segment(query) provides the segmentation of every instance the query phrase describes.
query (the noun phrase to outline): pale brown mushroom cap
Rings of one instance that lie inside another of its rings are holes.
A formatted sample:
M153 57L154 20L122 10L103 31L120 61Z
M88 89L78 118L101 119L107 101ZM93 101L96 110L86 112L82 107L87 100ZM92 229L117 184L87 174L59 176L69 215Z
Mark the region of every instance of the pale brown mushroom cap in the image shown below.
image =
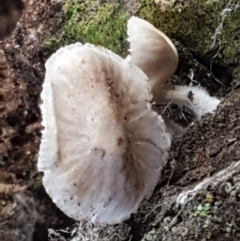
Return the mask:
M46 63L46 74L41 96L43 101L41 107L44 129L42 133L42 138L38 162L38 170L44 172L43 184L47 192L59 208L69 216L77 220L90 220L94 223L103 224L112 224L119 223L130 217L131 213L136 212L141 201L150 196L159 179L161 170L167 159L167 150L170 145L170 138L166 130L162 118L152 111L149 103L152 97L146 75L138 68L110 51L87 44L76 43L58 50Z
M170 39L162 32L146 21L137 17L131 17L129 21L127 26L128 30L128 40L130 43L130 62L138 66L149 78L152 89L153 96L158 95L158 90L174 73L177 67L178 63L178 54L176 48Z

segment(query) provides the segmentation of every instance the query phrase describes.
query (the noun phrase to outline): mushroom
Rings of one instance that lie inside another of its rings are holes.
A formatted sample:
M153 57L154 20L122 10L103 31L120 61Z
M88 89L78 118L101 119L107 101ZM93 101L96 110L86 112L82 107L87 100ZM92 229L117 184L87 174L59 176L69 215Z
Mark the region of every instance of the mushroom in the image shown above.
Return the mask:
M43 131L38 161L38 169L44 173L43 184L47 192L58 207L67 215L76 220L90 220L96 224L114 224L119 223L129 218L131 213L136 212L142 200L150 197L159 179L161 171L167 160L170 143L170 137L166 129L163 118L151 109L151 103L152 96L147 76L139 68L106 49L89 44L76 43L59 49L46 63L46 74L41 95L43 102L41 106Z
M130 50L129 48L130 56L128 59L132 63L138 66L149 78L152 90L153 96L157 96L159 88L172 76L177 68L178 64L178 53L176 48L170 39L162 32L156 28L148 22L142 19L133 16L129 20L127 26L128 40L130 44Z
M128 23L128 40L130 43L130 50L129 48L130 55L126 58L129 62L136 65L145 72L145 73L149 78L154 101L160 103L174 103L181 106L184 105L190 108L195 116L196 119L200 119L203 114L214 111L220 102L218 98L209 96L207 91L198 87L191 87L174 85L173 87L170 87L164 83L173 75L177 68L178 62L178 54L176 48L170 39L162 32L146 21L137 17L131 17ZM169 123L170 120L164 117Z

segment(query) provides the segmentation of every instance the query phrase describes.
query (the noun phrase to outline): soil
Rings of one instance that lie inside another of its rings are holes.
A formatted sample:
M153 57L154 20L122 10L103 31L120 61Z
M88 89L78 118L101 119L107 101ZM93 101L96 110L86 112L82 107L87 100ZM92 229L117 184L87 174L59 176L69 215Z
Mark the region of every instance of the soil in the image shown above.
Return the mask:
M240 196L238 181L238 175L240 155L240 96L239 91L240 67L224 66L228 76L221 79L225 85L216 89L216 83L207 87L211 93L222 97L222 102L214 115L208 114L202 120L189 125L191 118L182 125L188 126L181 135L174 137L169 160L163 171L161 179L151 200L143 204L138 213L123 224L95 231L101 233L96 240L130 240L134 241L151 240L239 240L240 228L239 212L240 208L239 202ZM48 0L31 0L12 36L0 43L0 97L0 223L4 231L0 233L0 240L4 241L17 240L30 241L33 234L33 241L43 241L48 240L48 232L68 227L76 223L64 215L51 201L41 184L41 175L37 171L36 164L41 135L41 116L39 108L41 88L44 77L44 64L49 55L43 45L43 41L49 34L54 33L62 21L61 2ZM217 182L211 181L209 185L184 205L176 205L177 198L182 191L190 189L206 177L212 177L232 163L236 163L234 170L229 170L230 175ZM197 213L196 208L207 203L211 207L203 215ZM231 191L225 191L225 184L230 183ZM174 106L172 115L176 115L178 109ZM87 238L87 228L81 224ZM177 114L179 120L183 119L183 115ZM231 197L234 190L235 199Z

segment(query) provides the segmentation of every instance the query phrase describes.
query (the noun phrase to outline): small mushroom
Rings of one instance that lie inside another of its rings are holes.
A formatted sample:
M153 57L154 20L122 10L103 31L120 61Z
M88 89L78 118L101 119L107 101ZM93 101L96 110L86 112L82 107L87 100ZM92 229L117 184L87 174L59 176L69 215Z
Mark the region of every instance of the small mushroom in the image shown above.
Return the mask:
M130 44L130 50L129 48L130 55L127 59L133 64L137 65L149 78L152 90L153 96L157 96L159 88L173 75L178 65L178 53L176 48L170 39L162 32L146 21L137 17L131 17L127 25L128 40Z
M215 97L211 97L206 90L199 87L175 86L170 87L164 83L174 74L178 64L178 54L176 48L172 42L164 33L157 29L151 24L144 20L136 17L132 17L128 22L128 40L130 43L130 55L126 58L129 62L138 66L149 78L154 101L158 103L174 103L181 106L184 105L190 108L197 119L200 119L203 114L214 111L220 102L220 100ZM164 117L166 121L170 124L170 120L168 118Z
M43 101L41 105L43 131L38 161L38 170L44 172L43 184L47 192L58 207L66 214L76 220L90 220L96 224L114 224L119 223L129 218L131 213L136 212L142 200L150 197L159 179L161 170L166 162L168 155L167 151L170 146L170 137L166 130L163 119L151 109L150 103L152 96L147 76L136 66L129 63L109 50L89 44L76 43L60 49L46 62L46 74L41 97Z

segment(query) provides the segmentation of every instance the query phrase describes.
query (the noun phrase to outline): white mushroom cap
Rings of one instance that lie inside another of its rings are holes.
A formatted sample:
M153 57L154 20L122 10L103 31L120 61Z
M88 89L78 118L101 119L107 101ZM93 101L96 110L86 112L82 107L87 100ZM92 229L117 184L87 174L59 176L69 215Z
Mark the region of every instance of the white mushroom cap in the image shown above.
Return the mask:
M162 32L146 21L137 17L131 17L127 24L128 30L128 40L130 43L130 58L128 55L127 60L136 65L143 70L145 74L149 77L153 95L154 97L158 95L158 90L174 73L177 67L178 63L178 54L176 48L170 39Z
M94 223L101 224L112 224L119 223L129 218L131 213L137 210L141 201L150 196L159 179L161 170L167 159L167 150L170 145L170 137L166 131L163 119L152 110L149 102L152 98L147 76L137 67L104 48L99 48L89 44L76 43L58 50L46 63L46 74L41 97L43 101L41 107L44 129L42 133L42 137L38 162L38 170L44 172L43 184L47 192L59 208L69 216L77 220L90 220Z

